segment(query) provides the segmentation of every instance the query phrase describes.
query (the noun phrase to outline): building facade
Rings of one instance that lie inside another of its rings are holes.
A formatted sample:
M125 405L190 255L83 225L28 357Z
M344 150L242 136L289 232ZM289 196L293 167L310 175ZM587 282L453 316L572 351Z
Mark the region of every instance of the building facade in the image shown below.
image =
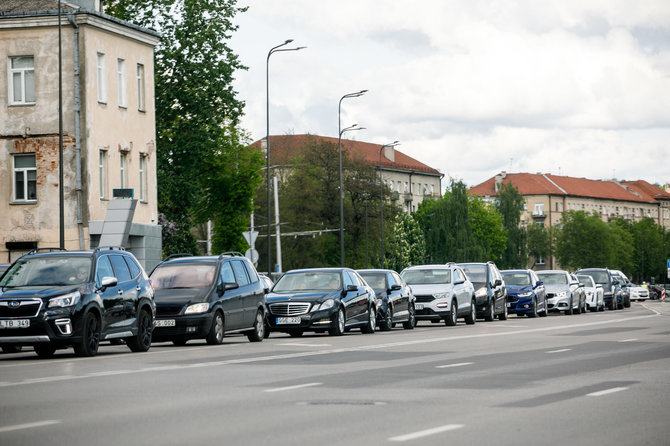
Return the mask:
M102 14L97 0L74 0L63 3L60 19L60 54L59 49L59 14L55 2L38 0L22 1L8 0L0 4L0 173L0 263L10 262L32 248L59 247L62 236L65 249L92 249L101 241L119 241L136 255L146 269L151 267L161 259L161 229L158 224L156 182L154 86L153 70L154 48L159 40L158 34ZM60 168L59 93L62 100L63 213L64 226L60 226ZM133 210L125 215L128 221L115 221L116 217L108 209L116 198L131 202L120 207ZM59 60L62 65L62 81L59 92ZM123 238L109 237L120 232ZM119 231L120 224L127 229Z

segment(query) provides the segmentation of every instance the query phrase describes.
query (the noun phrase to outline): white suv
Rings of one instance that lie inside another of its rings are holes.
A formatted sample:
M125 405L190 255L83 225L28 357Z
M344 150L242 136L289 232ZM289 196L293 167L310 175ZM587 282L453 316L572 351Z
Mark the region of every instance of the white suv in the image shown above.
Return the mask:
M445 265L425 265L408 267L401 272L401 276L410 287L416 299L415 303L416 315L417 320L429 320L436 323L443 319L448 327L455 325L458 317L464 317L466 324L474 324L476 320L475 294L474 287L461 267L453 263L449 263Z

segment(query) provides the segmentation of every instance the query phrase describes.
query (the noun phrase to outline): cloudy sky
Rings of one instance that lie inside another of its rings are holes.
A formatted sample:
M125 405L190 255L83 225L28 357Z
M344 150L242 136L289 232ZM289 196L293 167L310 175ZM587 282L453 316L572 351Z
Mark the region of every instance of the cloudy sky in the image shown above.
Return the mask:
M343 137L379 144L400 140L398 149L452 177L474 186L501 171L548 173L596 179L641 179L662 184L670 181L670 0L655 0L238 0L238 5L250 8L235 19L239 29L229 43L249 69L238 73L235 87L247 107L242 124L254 141L266 135L266 58L270 48L294 38L293 46L307 46L304 50L274 53L270 59L270 134L306 133L338 137L338 102L343 95L365 89L370 90L363 96L342 101L342 128L356 123L367 129L345 133Z

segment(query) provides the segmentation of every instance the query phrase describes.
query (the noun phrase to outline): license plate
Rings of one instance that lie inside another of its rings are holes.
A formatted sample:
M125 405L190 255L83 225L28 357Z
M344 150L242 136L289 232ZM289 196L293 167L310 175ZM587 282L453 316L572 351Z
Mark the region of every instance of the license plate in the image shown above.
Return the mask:
M30 320L28 319L19 319L17 320L0 320L0 329L25 328L28 328L30 325Z
M418 310L422 310L424 309L424 305L422 304L415 304L415 309Z
M174 318L169 320L155 320L155 327L172 327L176 325Z
M277 317L276 319L276 323L277 325L284 324L300 324L302 318L298 317Z

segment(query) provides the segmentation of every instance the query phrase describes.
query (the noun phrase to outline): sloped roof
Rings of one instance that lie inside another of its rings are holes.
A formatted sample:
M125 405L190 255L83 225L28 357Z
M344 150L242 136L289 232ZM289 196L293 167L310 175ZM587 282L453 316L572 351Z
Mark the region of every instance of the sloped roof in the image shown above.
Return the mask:
M58 3L54 0L2 0L0 3L0 14L5 13L17 13L26 12L45 11L58 10ZM61 9L64 10L78 9L80 6L68 4L66 1L61 1Z
M299 155L302 148L308 144L311 138L315 138L319 142L329 142L338 145L338 138L306 134L298 135L270 135L270 149L271 162L285 162ZM382 155L382 168L389 170L396 170L420 172L424 174L439 176L443 175L439 171L409 156L394 148L394 162ZM382 145L352 140L342 139L342 151L351 151L355 156L359 156L367 163L379 167L379 151ZM263 139L254 142L251 146L260 149Z
M511 183L519 190L520 195L546 195L571 196L633 202L655 203L660 199L670 199L670 194L658 188L643 180L618 182L612 181L595 180L547 174L513 173L500 173L505 176L502 180L503 184ZM469 189L470 195L489 196L497 196L495 189L496 177L492 177L484 182Z

